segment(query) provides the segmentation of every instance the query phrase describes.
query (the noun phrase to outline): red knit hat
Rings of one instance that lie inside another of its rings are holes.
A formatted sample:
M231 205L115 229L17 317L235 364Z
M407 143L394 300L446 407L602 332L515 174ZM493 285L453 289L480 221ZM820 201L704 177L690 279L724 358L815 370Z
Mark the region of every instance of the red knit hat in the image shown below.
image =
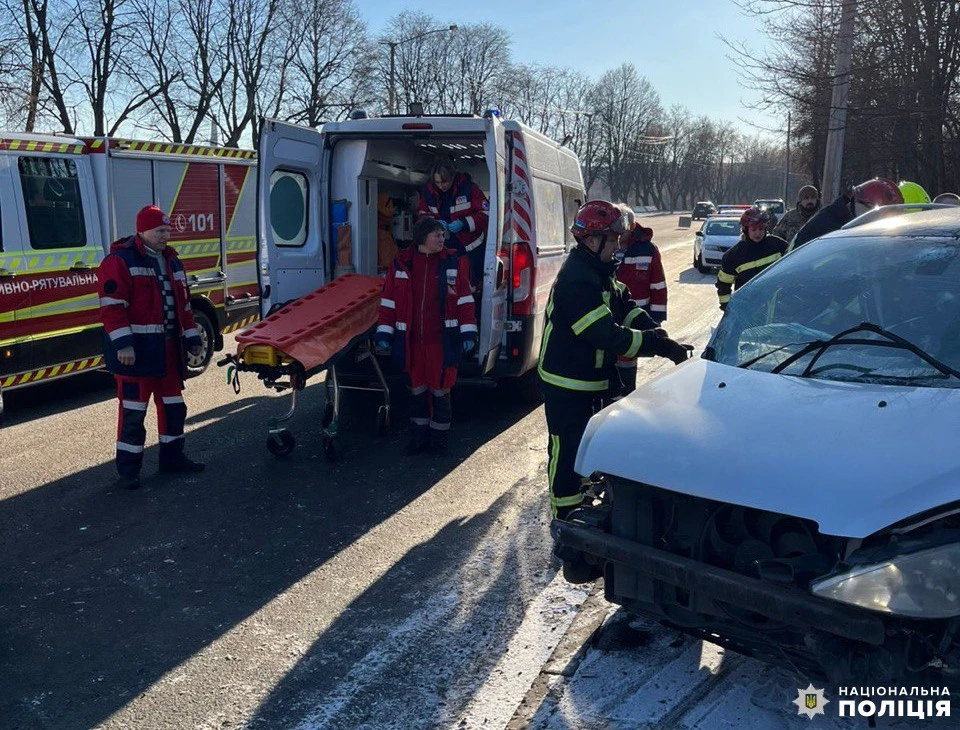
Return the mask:
M150 205L143 208L136 214L136 229L137 233L145 232L164 225L170 225L170 220L167 214L162 211L158 206Z

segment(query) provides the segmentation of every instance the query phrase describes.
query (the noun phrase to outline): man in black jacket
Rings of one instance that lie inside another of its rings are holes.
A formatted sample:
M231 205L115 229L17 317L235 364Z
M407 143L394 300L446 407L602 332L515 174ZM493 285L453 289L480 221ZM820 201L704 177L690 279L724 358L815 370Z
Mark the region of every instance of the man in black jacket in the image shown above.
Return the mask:
M632 228L632 212L603 200L587 201L579 210L571 230L578 244L571 252L557 276L548 302L538 368L543 390L549 437L549 463L548 474L551 514L563 520L582 502L581 480L574 470L574 463L579 444L590 418L603 404L603 399L619 395L622 388L615 364L617 356L631 357L659 355L679 364L689 357L690 349L671 339L643 309L631 301L626 286L616 280L614 256L622 237Z
M810 241L840 228L854 218L878 206L903 203L903 197L896 183L891 180L883 178L875 178L855 186L849 187L832 203L819 211L799 230L790 245L789 251L799 247Z

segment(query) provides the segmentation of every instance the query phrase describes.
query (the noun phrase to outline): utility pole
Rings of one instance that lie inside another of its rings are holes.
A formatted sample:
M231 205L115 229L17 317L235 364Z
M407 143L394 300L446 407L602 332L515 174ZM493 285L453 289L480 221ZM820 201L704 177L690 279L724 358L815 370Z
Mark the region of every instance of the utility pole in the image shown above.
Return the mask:
M397 42L389 41L385 41L389 46L389 87L388 92L389 96L388 105L388 114L396 114L396 97L395 74L395 58Z
M825 201L831 201L838 197L840 191L843 151L849 93L856 0L843 0L834 71L833 86L825 153L821 199Z
M791 112L788 111L788 118L786 144L786 160L784 174L783 190L782 197L789 210L788 192L791 160L791 149L790 145L791 141Z
M398 45L423 38L436 33L451 32L455 31L459 28L456 24L452 24L447 27L430 29L407 38L396 40L385 39L378 41L382 45L387 45L389 48L389 77L388 100L388 113L392 115L397 113L396 73L395 69L396 57L396 49Z

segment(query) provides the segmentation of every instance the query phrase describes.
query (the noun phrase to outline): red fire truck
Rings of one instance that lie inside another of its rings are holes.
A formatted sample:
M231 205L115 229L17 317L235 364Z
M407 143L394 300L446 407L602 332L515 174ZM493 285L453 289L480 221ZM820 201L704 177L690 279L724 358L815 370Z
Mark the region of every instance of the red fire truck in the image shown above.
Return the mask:
M102 330L98 315L97 268L113 240L134 232L135 214L142 206L155 203L170 214L173 231L170 244L176 248L187 272L195 317L202 331L203 351L188 362L193 375L203 371L223 344L223 335L253 322L259 315L256 233L256 153L247 150L102 138L89 139L0 132L0 415L3 391L64 377L101 367Z

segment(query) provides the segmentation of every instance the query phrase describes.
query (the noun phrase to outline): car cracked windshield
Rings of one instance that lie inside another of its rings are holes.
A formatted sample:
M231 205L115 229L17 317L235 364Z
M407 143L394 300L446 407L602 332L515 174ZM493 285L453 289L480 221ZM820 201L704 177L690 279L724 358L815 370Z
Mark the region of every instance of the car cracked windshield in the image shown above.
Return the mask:
M960 243L954 239L898 236L859 236L825 239L794 252L751 281L733 297L704 356L723 364L780 374L852 382L960 388Z

